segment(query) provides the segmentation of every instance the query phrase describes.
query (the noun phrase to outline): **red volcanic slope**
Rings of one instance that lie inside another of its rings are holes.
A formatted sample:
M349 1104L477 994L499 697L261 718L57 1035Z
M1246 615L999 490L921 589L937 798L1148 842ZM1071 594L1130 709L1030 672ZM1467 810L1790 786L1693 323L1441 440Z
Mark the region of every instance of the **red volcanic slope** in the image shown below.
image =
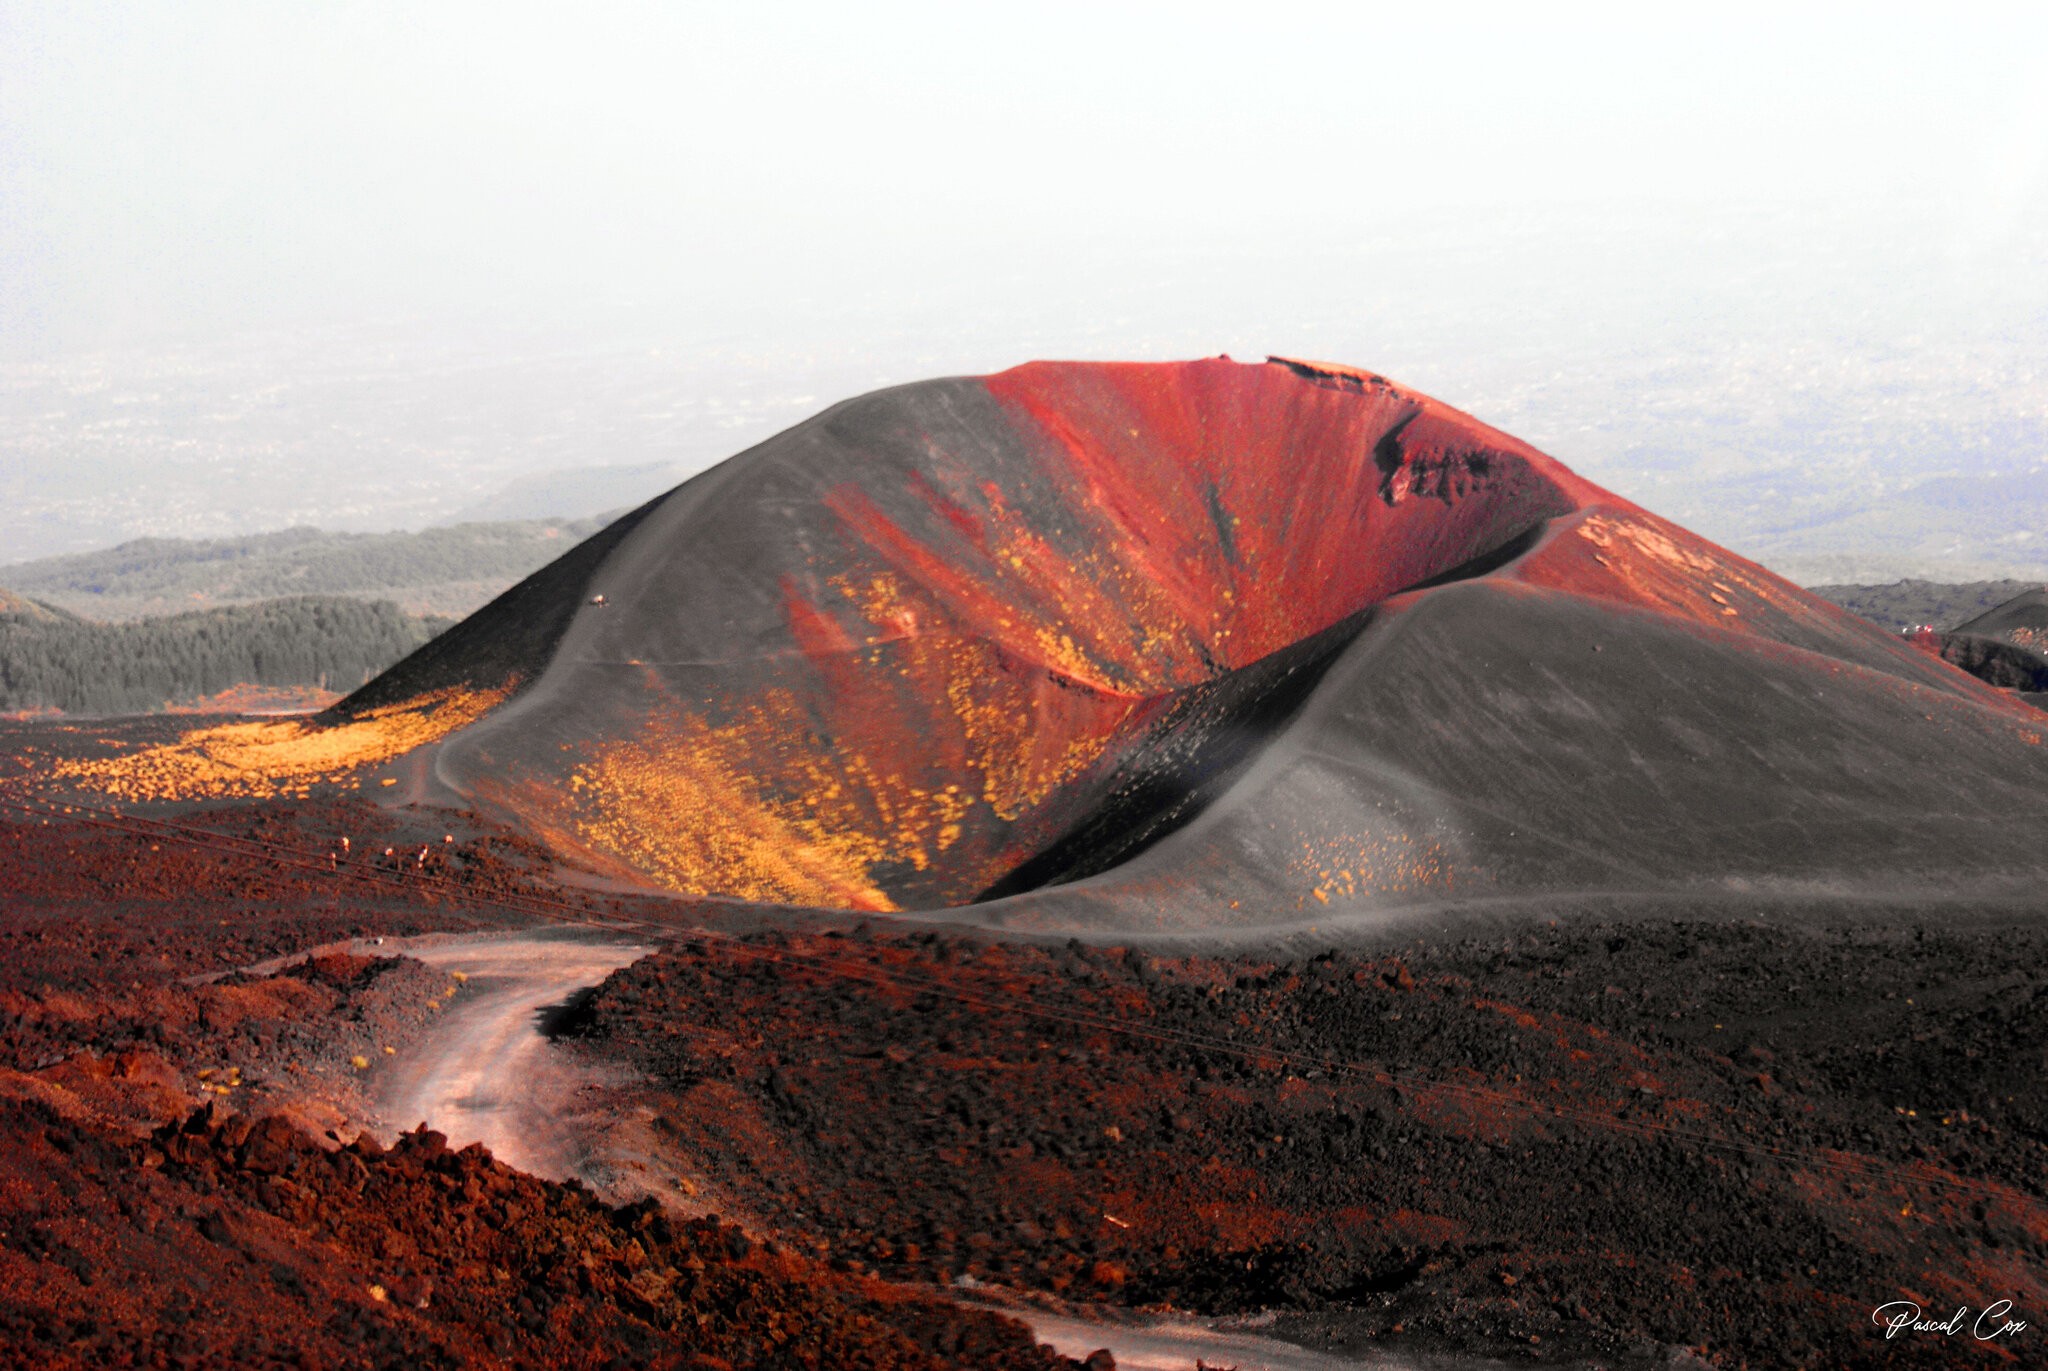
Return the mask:
M509 816L600 871L691 892L850 908L938 907L1101 871L1172 831L1236 783L1341 653L1362 651L1383 621L1475 582L1679 625L1721 662L1759 651L1851 668L1983 712L2009 708L1998 696L1841 611L1585 482L1526 444L1367 372L1296 361L1247 366L1220 359L1173 365L1035 363L993 376L918 383L845 402L670 492L492 604L338 708L342 720L451 686L511 701L460 727L430 754L437 783ZM1470 671L1456 656L1399 685L1409 701ZM1430 870L1429 842L1409 833L1382 865ZM1523 613L1496 595L1472 641L1498 636ZM1486 876L1484 852L1445 860ZM1393 887L1352 880L1359 900Z
M585 605L521 703L454 739L439 768L457 788L505 807L600 866L693 891L868 908L961 904L1058 839L1099 803L1128 744L1158 725L1172 698L1284 651L1397 592L1497 550L1593 490L1532 449L1377 378L1217 360L1176 366L1029 365L995 377L914 385L848 403L739 457L652 507L581 588L607 597L603 609Z

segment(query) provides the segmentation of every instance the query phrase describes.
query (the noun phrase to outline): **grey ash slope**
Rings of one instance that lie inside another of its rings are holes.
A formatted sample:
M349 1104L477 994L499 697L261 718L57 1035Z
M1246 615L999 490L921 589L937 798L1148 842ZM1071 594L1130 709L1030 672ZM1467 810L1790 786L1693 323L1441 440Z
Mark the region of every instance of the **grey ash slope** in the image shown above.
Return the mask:
M1986 636L2005 636L2017 631L2048 632L2048 587L2034 587L1957 626L1954 632Z
M1294 725L1266 744L1256 764L1194 821L1108 873L979 907L977 919L1010 929L1178 936L1196 929L1259 940L1285 931L1371 932L1484 921L1489 911L1861 909L1890 919L1988 903L2048 912L2048 721L2035 728L1959 696L1731 633L1706 636L1647 615L1527 587L1475 581L1390 604L1329 669Z

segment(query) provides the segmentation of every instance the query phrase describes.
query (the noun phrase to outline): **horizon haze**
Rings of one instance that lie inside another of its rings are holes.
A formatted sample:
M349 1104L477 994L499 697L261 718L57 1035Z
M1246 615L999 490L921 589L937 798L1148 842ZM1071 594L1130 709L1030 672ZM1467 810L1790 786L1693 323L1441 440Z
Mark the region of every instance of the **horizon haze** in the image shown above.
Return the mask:
M878 387L1047 359L1319 356L1381 371L1530 441L1616 491L1802 581L2048 574L2048 107L2031 75L2048 20L2015 7L1942 22L1901 6L1654 18L1598 6L1543 15L1466 5L1431 18L1313 5L1263 23L1218 6L1036 9L1033 23L930 6L783 7L765 24L699 7L608 6L573 21L532 8L356 6L314 13L229 5L198 14L14 4L0 20L0 565L145 536L222 536L302 524L365 532L485 517L576 516L641 500L837 401Z

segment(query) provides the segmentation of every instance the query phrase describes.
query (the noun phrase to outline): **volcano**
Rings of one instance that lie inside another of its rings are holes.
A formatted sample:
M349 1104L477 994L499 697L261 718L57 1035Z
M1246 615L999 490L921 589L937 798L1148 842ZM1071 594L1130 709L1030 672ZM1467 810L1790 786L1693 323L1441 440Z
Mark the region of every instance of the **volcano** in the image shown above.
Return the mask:
M449 694L482 702L380 777L491 810L600 873L678 892L839 909L937 909L976 904L1005 923L1163 929L1281 925L1449 901L1574 892L1665 895L1771 891L1816 895L2037 885L2048 802L2048 751L2039 714L1757 567L1581 479L1529 445L1367 371L1305 362L1029 365L991 376L914 383L841 403L635 510L337 705L324 722L346 728Z

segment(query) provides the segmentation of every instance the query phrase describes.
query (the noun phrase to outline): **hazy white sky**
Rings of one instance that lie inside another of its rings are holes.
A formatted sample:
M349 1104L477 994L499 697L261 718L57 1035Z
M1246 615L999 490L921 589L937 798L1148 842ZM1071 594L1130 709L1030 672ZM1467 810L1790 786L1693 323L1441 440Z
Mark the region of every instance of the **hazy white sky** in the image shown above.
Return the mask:
M1450 207L1479 220L1555 205L1685 203L1707 221L1758 202L1805 207L1793 228L1823 242L1842 206L1899 214L1909 252L1971 262L2039 252L2048 199L2048 6L1779 5L949 4L42 4L0 0L0 327L14 349L378 312L599 322L621 307L689 316L716 328L789 327L869 298L904 307L1036 311L1145 262L1202 259L1251 278L1295 244L1340 243Z
M1321 356L1379 368L1536 441L1595 479L1778 566L1885 551L1899 568L2048 566L2048 4L1494 5L932 4L0 3L0 563L147 534L212 535L284 526L411 527L482 511L581 512L645 495L840 398L890 382L995 369L1034 357ZM1954 507L1949 523L1904 543L1923 485ZM590 466L642 470L596 483Z

